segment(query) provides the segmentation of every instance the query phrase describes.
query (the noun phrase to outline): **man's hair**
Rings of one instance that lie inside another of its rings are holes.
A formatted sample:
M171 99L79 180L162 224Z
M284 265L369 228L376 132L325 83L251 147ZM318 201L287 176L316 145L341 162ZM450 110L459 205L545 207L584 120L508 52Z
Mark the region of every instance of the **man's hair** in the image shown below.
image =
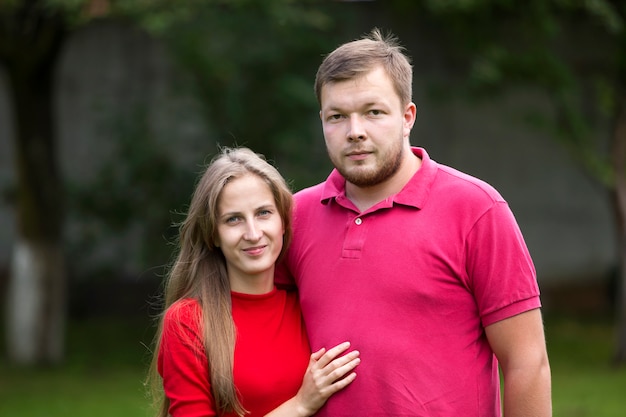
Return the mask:
M362 76L376 67L381 66L391 79L402 104L405 105L412 101L412 69L410 58L405 54L405 50L399 43L397 38L391 34L383 35L378 28L374 28L371 32L360 39L346 43L338 47L324 59L317 72L315 82L315 94L321 106L321 91L323 86L330 83L353 79Z

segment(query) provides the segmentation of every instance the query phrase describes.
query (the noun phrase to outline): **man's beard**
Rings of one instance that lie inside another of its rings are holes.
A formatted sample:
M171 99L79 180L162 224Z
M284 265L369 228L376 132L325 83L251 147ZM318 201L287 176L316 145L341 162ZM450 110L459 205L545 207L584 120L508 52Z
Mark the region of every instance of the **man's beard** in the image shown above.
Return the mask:
M389 151L392 152L378 165L372 169L368 170L349 170L345 169L333 161L334 164L339 173L346 179L346 181L360 187L371 187L384 182L390 178L399 170L402 160L404 150L401 144L397 148L395 147Z

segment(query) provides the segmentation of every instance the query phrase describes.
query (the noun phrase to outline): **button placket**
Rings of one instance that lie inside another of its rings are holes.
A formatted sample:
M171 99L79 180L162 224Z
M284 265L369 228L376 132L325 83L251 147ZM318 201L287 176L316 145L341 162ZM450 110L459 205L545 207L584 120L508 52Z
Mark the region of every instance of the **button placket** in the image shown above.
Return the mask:
M353 217L351 216L347 218L347 228L345 238L342 249L342 258L351 259L360 259L362 250L365 240L365 236L367 233L367 228L361 217Z

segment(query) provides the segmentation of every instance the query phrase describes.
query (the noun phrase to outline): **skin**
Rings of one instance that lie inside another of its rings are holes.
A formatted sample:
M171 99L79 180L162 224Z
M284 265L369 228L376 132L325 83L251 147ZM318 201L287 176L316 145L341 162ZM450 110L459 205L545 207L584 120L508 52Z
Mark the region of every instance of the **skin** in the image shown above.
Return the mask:
M221 192L218 204L217 244L225 256L232 291L250 294L264 294L273 290L275 264L283 245L284 225L269 186L259 177L250 173L230 181ZM345 342L327 350L323 348L312 354L301 387L296 395L268 414L267 417L304 417L313 415L326 401L333 394L349 385L356 377L354 370L360 362L359 352L355 350L349 351L350 343Z
M355 79L331 83L322 87L320 116L329 157L337 169L346 179L346 195L362 213L379 202L399 192L421 166L421 160L410 151L409 135L415 121L416 108L414 103L402 104L390 79L382 67L374 67L371 71ZM505 417L551 417L551 377L540 310L536 309L501 321L484 328L488 340L500 364L504 380L503 408Z
M306 417L311 416L322 407L330 396L352 383L356 377L356 372L351 372L360 362L359 351L352 351L343 356L337 356L347 351L350 346L349 342L345 342L327 351L321 349L311 355L310 362L301 387L296 396L284 403L276 409L266 415L266 417ZM348 375L342 379L343 375Z
M551 374L546 347L542 318L538 308L495 323L485 328L487 338L500 364L504 382L504 393L503 402L504 416L509 417L552 416L551 391Z
M246 175L229 182L222 191L218 202L219 222L217 227L218 237L217 244L221 249L226 259L227 269L232 291L254 294L269 293L273 288L275 262L279 255L283 245L284 226L269 186L257 175Z
M327 84L322 87L320 116L329 157L337 169L347 179L346 188L347 197L362 211L363 211L389 196L399 192L419 168L421 161L410 150L409 135L416 118L416 107L414 103L402 104L394 89L391 81L382 67L378 67L363 76L355 79Z

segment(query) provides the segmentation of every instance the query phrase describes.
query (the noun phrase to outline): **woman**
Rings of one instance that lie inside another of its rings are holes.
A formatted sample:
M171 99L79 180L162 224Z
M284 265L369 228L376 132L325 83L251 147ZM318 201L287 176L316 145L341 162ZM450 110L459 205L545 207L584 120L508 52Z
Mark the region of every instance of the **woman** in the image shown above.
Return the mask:
M196 187L187 216L180 228L178 255L170 270L165 290L165 309L157 332L152 374L162 398L159 416L188 417L211 416L308 416L314 414L331 395L349 385L357 377L353 371L360 361L358 351L347 352L350 344L346 342L326 351L322 349L311 354L296 294L276 289L274 285L274 265L291 240L291 193L282 176L259 155L246 148L233 149L225 148L210 164Z

